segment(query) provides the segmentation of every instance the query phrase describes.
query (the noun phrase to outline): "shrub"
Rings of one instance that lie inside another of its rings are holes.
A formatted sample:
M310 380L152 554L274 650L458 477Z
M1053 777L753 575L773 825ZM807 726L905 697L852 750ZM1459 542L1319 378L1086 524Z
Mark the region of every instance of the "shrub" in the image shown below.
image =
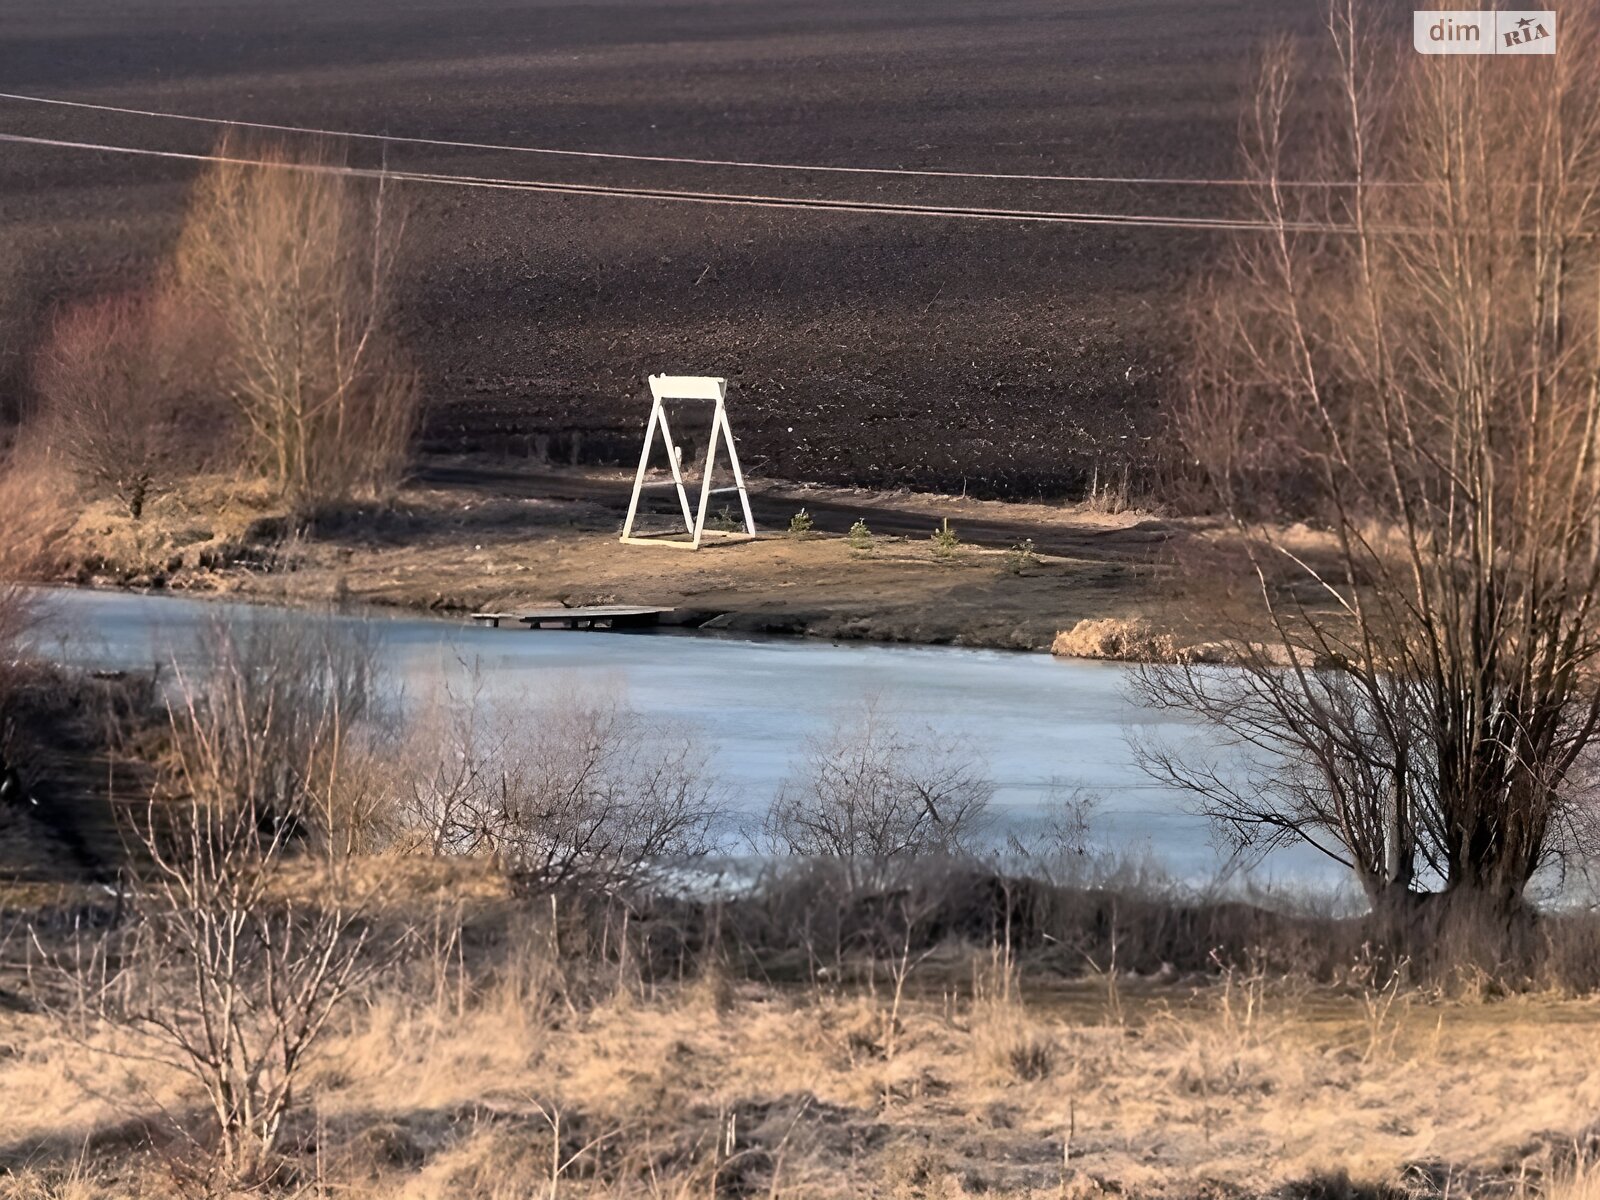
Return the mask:
M703 856L709 847L716 789L703 747L684 729L642 717L620 697L560 691L497 717L485 713L475 698L445 715L407 800L409 820L438 853L492 854L521 885L540 888L573 885L617 890L646 883L663 868Z
M1109 865L1103 852L1098 849L1093 835L1102 799L1096 794L1057 779L1051 781L1049 790L1031 827L1016 828L1007 834L1005 852L1015 869L1032 877L1059 884L1080 883L1094 879L1098 872Z
M1029 538L1011 547L1005 554L1005 570L1011 574L1020 575L1027 569L1037 565L1039 560L1033 539Z
M0 808L17 800L25 790L15 735L17 698L27 668L21 660L25 637L37 616L36 605L29 594L14 585L0 581Z
M207 354L201 347L205 334L195 312L165 287L141 294L105 298L67 308L57 318L36 361L34 375L41 408L34 419L44 442L89 489L113 497L131 519L139 520L149 499L166 488L183 467L197 465L200 438L206 430L202 398L208 381Z
M53 490L44 474L34 469L24 473L0 461L0 557L0 759L4 759L14 719L13 706L17 689L28 672L25 659L27 639L38 623L41 607L37 596L15 582L49 566L49 550L57 530L58 517ZM0 781L7 767L0 761Z
M193 680L183 668L178 672L186 703L172 715L174 752L185 773L181 790L204 793L215 804L247 806L264 823L291 827L297 838L337 855L381 849L395 836L398 806L385 760L392 760L392 725L382 704L382 673L374 644L361 625L324 619L255 614L232 622L217 621L203 628L198 639L203 673ZM195 764L204 762L207 774L194 776Z
M852 886L881 882L900 864L922 857L959 854L972 850L984 828L994 785L983 772L981 761L965 743L942 737L931 729L909 730L892 721L876 702L870 701L840 716L826 735L807 741L800 767L770 806L764 824L765 837L774 852L843 861Z
M954 558L961 541L955 531L951 527L946 517L939 527L935 529L931 537L934 547L934 552L937 557L947 560Z
M277 1172L276 1152L311 1050L336 1010L393 956L375 944L360 907L345 900L340 857L327 856L328 885L308 900L287 884L285 869L296 843L320 824L319 800L351 766L342 748L362 707L368 681L353 679L348 656L301 637L298 629L255 625L240 633L220 629L211 636L208 668L197 675L181 671L169 696L169 748L141 819L130 822L128 842L141 883L120 895L127 914L108 931L84 928L81 940L45 960L85 1011L56 1015L92 1018L119 1032L117 1053L127 1061L160 1064L186 1077L202 1092L216 1137L197 1166L204 1194L231 1194L231 1185L264 1183Z
M857 518L848 531L847 538L849 544L852 549L863 552L870 552L874 545L874 538L863 518Z
M813 521L806 509L802 508L791 519L788 529L788 536L798 541L809 537L813 530Z

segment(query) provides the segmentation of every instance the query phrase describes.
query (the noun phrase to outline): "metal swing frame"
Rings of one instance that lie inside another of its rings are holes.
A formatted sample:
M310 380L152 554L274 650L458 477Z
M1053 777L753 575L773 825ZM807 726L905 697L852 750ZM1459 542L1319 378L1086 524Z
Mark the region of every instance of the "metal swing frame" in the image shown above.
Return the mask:
M724 378L656 375L648 377L653 401L627 515L620 541L625 544L667 546L697 550L708 536L720 541L742 541L755 539L756 531L743 475L726 411L727 382ZM671 435L665 401L706 401L714 404L710 435L702 470L698 510L692 513L684 480L679 451ZM662 535L636 535L633 531L642 493L650 487L674 487L679 497L686 541L674 532ZM705 526L711 495L738 492L744 523L744 532L707 531ZM658 428L666 450L671 476L670 480L646 481L649 461ZM719 442L725 443L734 483L726 487L712 486Z

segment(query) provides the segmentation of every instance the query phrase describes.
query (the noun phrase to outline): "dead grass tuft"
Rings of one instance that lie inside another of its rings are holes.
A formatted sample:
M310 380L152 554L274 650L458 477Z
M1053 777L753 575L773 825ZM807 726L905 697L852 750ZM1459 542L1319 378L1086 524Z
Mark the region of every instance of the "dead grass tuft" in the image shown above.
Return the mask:
M105 1200L116 1193L103 1187L86 1173L79 1163L63 1168L49 1168L39 1169L27 1167L8 1175L0 1175L0 1200Z
M1081 620L1070 630L1058 633L1051 647L1051 653L1057 656L1126 661L1165 662L1174 659L1178 648L1170 635L1155 632L1144 619L1103 618Z
M1550 1183L1545 1193L1545 1200L1600 1200L1600 1163L1591 1157L1581 1159L1566 1170L1558 1174Z
M1060 1049L1052 1031L1031 1016L1022 1000L1020 974L1009 950L993 946L986 957L974 957L973 1001L970 1016L971 1046L981 1068L999 1079L1034 1083L1049 1078L1054 1071Z

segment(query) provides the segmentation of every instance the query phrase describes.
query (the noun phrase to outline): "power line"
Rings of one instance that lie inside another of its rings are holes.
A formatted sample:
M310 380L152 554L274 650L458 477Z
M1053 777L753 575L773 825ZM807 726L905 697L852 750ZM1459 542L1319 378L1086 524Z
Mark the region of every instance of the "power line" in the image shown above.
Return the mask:
M0 100L4 100L222 127L229 126L281 133L449 148L629 162L776 171L1048 183L1239 188L1260 187L1261 181L1241 179L1034 174L806 164L622 153L454 140L297 126L134 108L13 93L0 93ZM1361 186L1355 181L1279 180L1278 187L1339 189ZM1388 181L1365 186L1412 186L1408 183Z
M459 187L746 207L871 214L938 217L960 219L1206 231L1275 231L1346 234L1357 232L1350 226L1307 223L1278 224L1237 218L1037 210L927 205L870 201L817 199L768 195L619 187L605 185L508 179L312 163L297 163L46 138L0 132L0 142L203 163L217 163ZM1407 230L1372 230L1376 232L1415 232Z

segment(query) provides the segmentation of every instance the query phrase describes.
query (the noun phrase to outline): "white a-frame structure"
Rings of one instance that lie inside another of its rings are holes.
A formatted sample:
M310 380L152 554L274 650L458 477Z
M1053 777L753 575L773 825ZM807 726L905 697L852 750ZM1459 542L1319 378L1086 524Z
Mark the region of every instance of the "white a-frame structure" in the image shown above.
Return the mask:
M726 384L725 378L656 375L648 378L653 402L621 542L629 544L663 545L698 549L707 535L721 540L754 538L756 532L745 484L725 408ZM692 514L683 477L679 451L671 435L664 401L706 401L715 404L702 472L698 510ZM636 536L633 531L642 492L648 487L676 487L687 541L674 534L666 536ZM743 532L706 531L705 524L711 495L738 492L744 524ZM650 457L658 428L666 450L671 479L651 482L646 480ZM734 482L729 486L713 487L713 477L719 442L725 443Z

